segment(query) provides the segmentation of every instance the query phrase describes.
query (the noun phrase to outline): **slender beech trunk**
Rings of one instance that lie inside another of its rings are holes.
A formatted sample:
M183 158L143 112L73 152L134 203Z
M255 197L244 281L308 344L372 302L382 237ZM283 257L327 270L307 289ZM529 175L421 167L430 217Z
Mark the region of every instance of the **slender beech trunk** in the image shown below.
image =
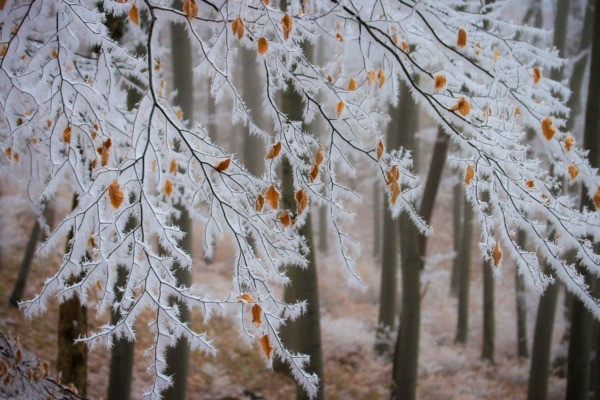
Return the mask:
M526 294L526 289L524 279L518 272L517 266L515 264L515 282L516 302L517 334L517 353L519 358L529 358L527 331L527 317ZM519 230L517 236L517 243L520 248L525 248L526 244L526 235L524 231Z
M590 363L593 316L579 300L574 298L571 313L571 328L568 355L567 390L566 398L570 400L588 399L590 386ZM589 95L586 110L584 136L584 149L589 151L588 158L592 168L600 167L600 123L600 102L595 98L595 94L600 92L600 78L596 72L600 69L600 0L595 0L595 7L592 50L591 52L590 77L588 89ZM595 205L590 198L585 186L582 186L581 201L581 209L595 209ZM585 277L592 289L596 280L580 265L579 270Z
M390 341L391 332L395 329L395 322L397 314L396 307L397 298L398 250L398 223L392 219L391 213L386 210L383 215L383 235L381 269L380 299L377 334L375 345L375 351L380 355L391 355L392 345ZM386 142L388 150L394 149L398 147L399 121L402 117L400 112L401 108L397 107L390 107L390 113L392 120L388 126ZM382 189L376 188L377 191Z
M529 381L528 388L528 400L542 400L547 398L548 379L550 368L550 360L552 339L556 309L559 292L559 287L556 283L549 286L540 298L536 319L532 349Z
M463 196L462 181L459 176L453 188L453 248L455 253L452 268L450 293L454 296L458 295L460 266L460 257L462 234L462 212Z
M469 300L471 265L471 246L473 230L472 221L473 223L473 212L472 205L466 201L464 203L462 242L460 256L459 286L458 295L458 314L456 334L455 339L455 343L466 344L468 336L468 310Z
M68 384L72 383L82 397L86 396L87 366L87 361L88 351L87 346L83 343L75 343L75 340L87 334L87 308L81 304L78 297L74 296L60 304L59 309L57 370L61 375L61 379L63 383ZM65 253L70 251L73 232L71 231L68 236ZM78 203L77 196L73 195L72 209L76 208ZM72 277L73 283L80 277Z
M420 273L424 266L427 244L427 238L419 232L413 224L402 223L401 227L402 267L402 306L399 331L394 356L392 394L393 399L411 400L416 398L417 387L420 328L421 300ZM431 222L432 213L447 153L449 137L439 128L420 205L419 212L421 216L427 223Z
M241 47L240 52L243 68L243 80L242 85L244 100L252 113L252 117L255 123L265 130L264 117L262 111L263 107L262 90L262 85L256 60L257 52L252 50ZM247 169L254 175L259 176L262 172L264 165L263 153L259 150L265 148L262 141L259 137L250 134L250 130L247 128L244 133L243 138L244 143L243 148L243 153L244 163Z
M495 361L495 321L494 290L494 278L491 264L485 259L482 264L483 270L483 329L482 352L482 358L492 363Z
M174 87L177 92L175 102L181 109L186 120L193 121L194 97L192 48L187 32L182 24L171 24L171 39ZM166 374L172 376L172 386L162 393L165 400L182 400L186 398L187 378L189 367L189 345L184 338L178 340L175 346L166 351ZM192 252L192 223L188 211L181 203L176 206L181 216L173 221L186 235L179 241L179 246L191 256ZM192 276L191 269L183 268L174 262L173 271L179 285L192 286ZM190 311L182 302L175 303L180 311L180 319L185 322L190 322ZM173 6L177 8L181 6L181 2L177 0Z
M528 397L530 400L537 399L545 399L547 395L548 377L549 377L552 336L557 305L559 286L554 284L545 291L542 295L539 302L536 320L532 350L528 392ZM555 47L559 50L561 56L565 56L565 49L566 35L568 20L569 0L557 0L557 10L555 18L554 43ZM551 79L561 81L563 76L563 71L555 69L551 71Z
M307 300L306 312L296 320L288 322L281 333L284 344L293 351L301 352L310 356L310 363L306 370L319 376L319 387L315 398L321 400L325 398L325 388L321 334L317 266L314 251L315 247L312 230L311 215L308 214L306 224L298 231L306 239L309 254L305 254L308 264L306 269L291 267L286 271L293 284L286 286L284 293L284 301L292 303L302 300ZM295 204L293 182L293 172L289 160L285 159L282 162L282 207L289 210L295 210ZM303 121L301 97L290 87L281 95L282 109L290 121ZM302 387L297 386L297 399L308 399L306 392ZM312 47L304 43L304 52L310 57L312 53ZM287 9L284 4L281 9Z
M378 183L375 181L373 192L374 190L373 203L374 226L373 243L373 258L378 258L381 253L381 224L382 212L381 208L382 197L380 192L381 190Z

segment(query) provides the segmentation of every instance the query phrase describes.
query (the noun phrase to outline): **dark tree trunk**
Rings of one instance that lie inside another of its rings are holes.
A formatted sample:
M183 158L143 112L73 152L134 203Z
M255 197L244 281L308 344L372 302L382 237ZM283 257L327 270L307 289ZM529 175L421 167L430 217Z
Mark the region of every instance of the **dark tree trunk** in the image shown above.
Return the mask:
M255 123L260 127L265 129L264 119L262 111L262 90L258 66L256 62L256 51L241 47L240 54L242 59L243 71L243 77L242 88L245 102L252 113L252 117ZM256 176L261 176L264 165L263 153L259 149L264 149L264 145L261 139L257 136L250 134L250 130L246 128L243 137L244 142L243 151L244 164L249 171Z
M593 316L578 299L574 297L571 313L571 328L569 342L567 382L567 393L566 398L570 400L583 399L588 400L590 385L590 363ZM594 95L600 91L600 77L594 71L600 70L600 0L596 0L595 8L592 49L591 53L590 78L588 89L589 96L586 109L584 139L584 149L589 151L588 157L591 167L596 168L600 167L600 121L600 104ZM582 186L581 201L581 208L595 209L595 205L590 198L585 186ZM595 282L593 277L580 265L578 268L592 288Z
M78 298L75 296L60 304L59 309L57 370L61 375L61 381L66 384L72 383L82 397L86 396L87 366L87 359L88 351L87 346L83 343L75 344L75 340L87 334L87 308L81 304ZM65 253L69 253L73 234L72 230L68 235ZM72 210L77 207L77 196L73 196ZM73 284L79 277L72 277Z
M462 234L462 215L463 193L462 186L463 184L460 178L459 178L453 189L453 247L455 254L452 266L451 283L451 294L454 296L458 295L459 285L460 263L461 258L460 257Z
M492 266L488 261L484 260L482 264L483 270L483 329L482 352L482 358L491 362L494 363L495 359L495 317L494 294L494 278L492 270Z
M177 92L175 103L181 108L184 118L192 123L194 119L193 113L194 109L193 56L190 40L183 24L171 24L171 39L174 87ZM182 400L186 398L187 380L189 365L189 345L186 339L178 339L175 346L166 351L166 374L172 376L172 386L162 393L164 400ZM192 257L192 223L188 210L180 203L176 206L181 216L173 221L186 235L179 241L179 246ZM183 268L174 262L173 271L179 285L191 287L192 281L191 269ZM177 302L175 303L179 309L181 321L190 322L190 312L185 304ZM175 0L174 7L181 6L180 0Z
M460 256L459 284L458 299L458 316L455 343L466 344L468 336L469 294L470 289L471 259L471 246L473 230L472 222L473 218L473 212L471 204L465 200L464 204L462 242Z
M534 333L528 389L528 400L541 400L546 399L547 395L549 371L550 371L550 360L552 339L556 309L559 292L559 286L553 283L542 295L539 302Z
M515 282L516 304L517 330L517 342L518 358L529 358L527 331L527 318L526 295L526 289L524 279L518 272L517 266L515 266ZM525 248L526 244L526 232L519 230L517 239L519 248Z
M411 400L416 398L417 388L420 333L421 296L420 273L424 266L427 244L427 238L418 231L412 222L408 223L401 222L402 276L402 306L400 323L394 356L393 370L392 399L403 399ZM449 137L439 128L419 209L420 216L429 224L432 218L433 208L446 158Z
M373 192L374 190L373 205L374 224L373 245L373 257L374 259L379 257L381 253L381 220L383 216L381 204L382 201L381 196L379 184L375 181Z
M388 356L391 354L391 346L390 339L391 333L395 328L396 313L398 270L398 223L392 219L391 213L386 211L383 215L383 235L381 267L381 273L380 296L377 334L375 345L376 354ZM390 107L390 113L392 120L388 126L386 142L388 150L397 148L400 122L402 116L400 107L394 108ZM380 190L377 186L376 191ZM384 195L384 200L387 200Z

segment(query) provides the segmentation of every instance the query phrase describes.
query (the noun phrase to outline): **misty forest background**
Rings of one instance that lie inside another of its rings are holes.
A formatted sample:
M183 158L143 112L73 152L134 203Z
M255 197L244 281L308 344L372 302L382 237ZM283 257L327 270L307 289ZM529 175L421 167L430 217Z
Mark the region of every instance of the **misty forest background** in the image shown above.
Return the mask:
M301 230L312 249L309 269L289 271L294 285L285 289L285 300L308 299L308 313L286 327L281 336L292 349L311 354L311 369L323 380L318 397L333 399L379 399L388 397L430 399L600 399L600 325L556 283L541 295L525 287L510 261L498 275L483 260L478 244L481 231L463 194L464 171L452 169L444 160L452 145L402 88L398 106L387 111L393 119L387 128L386 148L410 148L425 188L418 210L433 225L434 233L426 242L405 216L392 220L383 194L368 168L358 169L357 177L345 183L362 195L362 203L352 205L356 216L347 229L361 241L362 252L356 269L367 285L363 291L347 287L336 257L329 254L325 210L312 207L312 219ZM21 346L49 364L51 372L61 371L63 383L70 383L82 397L115 399L140 398L150 379L141 360L152 339L142 318L138 323L138 343L118 342L110 352L100 347L89 351L72 340L105 322L86 317L87 310L74 299L62 305L50 304L46 315L29 322L15 305L32 296L59 264L62 253L42 260L33 253L45 236L28 202L23 200L27 189L17 176L0 176L0 332L18 339ZM175 384L164 396L168 399L287 399L305 396L282 366L275 364L273 372L266 369L257 344L253 350L240 341L234 321L220 316L203 328L201 315L189 315L192 326L216 339L217 357L188 352L184 342L169 353L169 372L175 374ZM569 62L565 70L548 72L556 80L566 79L573 93L569 126L578 143L583 143L586 108L598 110L597 99L587 99L594 82L589 76L600 56L600 19L594 13L594 0L513 0L506 18L549 30L546 41L540 41L539 46L555 46ZM172 46L174 61L165 67L185 118L193 121L196 114L209 117L208 132L242 160L252 172L261 173L264 155L263 146L246 133L244 127L231 125L226 103L215 105L206 87L190 85L193 56L184 29L174 25L165 45ZM193 276L180 273L180 281L210 288L212 293L228 295L234 255L227 240L217 243L214 258L204 259L201 226L192 225L184 213L178 224L189 233L182 246L194 255ZM243 95L259 124L267 128L267 118L261 114L261 91L254 51L240 49L242 61L236 79L243 88ZM71 210L71 193L65 191L46 208L49 223L59 221ZM280 100L290 116L301 115L298 97L288 92ZM317 43L311 50L314 60L326 60L328 50ZM107 21L116 39L126 27L120 20ZM598 137L589 161L598 168ZM528 238L521 232L519 242L525 248ZM312 131L318 132L319 119L313 123ZM285 164L282 169L285 200ZM587 111L597 121L600 116Z

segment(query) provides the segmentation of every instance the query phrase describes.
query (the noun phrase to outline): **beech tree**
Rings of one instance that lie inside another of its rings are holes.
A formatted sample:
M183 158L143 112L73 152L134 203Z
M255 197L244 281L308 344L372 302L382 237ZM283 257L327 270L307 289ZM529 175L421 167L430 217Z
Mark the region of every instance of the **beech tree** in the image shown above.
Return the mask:
M361 197L342 182L353 175L359 158L371 164L394 218L403 212L421 234L431 234L431 228L412 206L420 193L419 177L411 172L411 155L403 149L386 151L382 138L388 104L395 104L401 82L456 146L449 161L464 172L466 198L483 230L481 245L485 259L499 271L507 258L514 259L527 284L542 291L556 278L598 318L600 303L590 293L581 272L563 258L566 249L575 249L579 267L593 275L600 274L600 257L591 246L599 237L600 180L569 133L564 130L568 89L561 83L545 77L544 72L565 65L556 52L530 44L545 32L501 19L504 1L486 5L473 0L459 5L432 0L391 2L370 0L293 1L283 10L275 0L186 0L180 9L163 0L104 0L100 10L96 0L8 0L0 2L0 131L2 171L25 170L30 178L29 197L38 205L55 197L59 188L67 187L77 195L78 204L39 248L42 256L54 250L71 231L70 246L57 270L34 298L20 305L30 318L44 312L51 297L64 302L74 297L85 306L92 295L100 300L96 312L118 311L119 318L76 340L91 345L111 346L115 338L135 339L135 321L144 309L152 314L153 345L147 350L153 382L144 394L155 399L172 383L166 372L166 350L184 338L192 348L213 354L217 351L210 337L193 330L173 301L203 315L207 324L214 313L229 313L238 319L241 339L261 350L268 367L275 356L285 362L310 397L318 392L318 378L305 370L309 357L287 350L277 335L283 322L298 316L307 307L303 300L289 305L277 296L275 287L289 283L286 269L307 267L307 244L300 232L312 207L325 206L330 237L329 246L352 286L364 284L354 269L359 244L343 228L351 214L346 204ZM257 177L206 133L207 120L190 123L166 86L165 67L171 54L165 38L172 23L180 23L188 34L195 57L194 80L210 83L215 102L229 103L232 122L243 124L264 143L265 173ZM216 242L226 235L232 241L235 253L230 294L222 299L208 290L180 284L174 268L192 269L192 257L182 247L183 231L173 223L186 213L205 229L201 241L209 258ZM264 112L274 126L273 135L256 124L232 77L240 60L239 45L259 53ZM281 188L275 168L285 158L293 176L295 207L280 208ZM277 99L290 85L303 101L302 121L288 119ZM578 208L570 195L553 195L563 180L582 183L593 207ZM104 22L107 14L128 15L128 30L119 44L111 39ZM305 42L315 43L319 36L334 55L332 62L312 63L303 50ZM327 134L322 141L303 128L319 114ZM516 244L517 229L524 230L536 252L524 250ZM120 264L128 273L119 297L114 289ZM142 99L131 111L127 108L127 92L137 90ZM532 146L525 139L528 127L538 133ZM539 268L545 261L551 270L552 277ZM139 222L132 230L124 227L131 219ZM145 43L143 55L135 49L139 42ZM528 147L535 146L535 156L528 156Z

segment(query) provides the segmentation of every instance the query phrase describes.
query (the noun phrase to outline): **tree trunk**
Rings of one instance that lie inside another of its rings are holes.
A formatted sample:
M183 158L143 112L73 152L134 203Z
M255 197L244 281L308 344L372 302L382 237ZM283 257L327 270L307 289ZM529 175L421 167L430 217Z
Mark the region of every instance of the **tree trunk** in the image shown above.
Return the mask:
M515 285L516 301L517 333L517 342L518 358L529 358L527 331L527 317L526 294L526 289L524 279L518 272L517 266L515 266ZM517 239L519 248L525 248L526 244L526 235L524 231L519 230Z
M463 193L462 186L463 184L459 176L457 182L454 186L453 191L453 247L455 254L452 267L451 282L451 294L455 297L458 293L459 285L460 263L460 256L462 232L462 215Z
M383 217L380 203L382 202L381 197L379 185L376 181L373 190L374 191L373 204L374 225L373 244L373 258L378 258L381 253L381 218Z
M541 400L546 399L547 394L552 338L557 303L559 291L559 286L555 283L546 289L540 298L536 319L532 349L529 381L528 388L528 400Z
M193 123L194 96L192 48L187 32L182 24L171 24L171 39L174 87L177 92L175 102L181 109L185 119ZM186 398L187 378L189 367L189 345L184 338L178 340L175 346L166 350L166 374L172 376L172 386L163 392L163 398L167 400L182 400ZM175 206L181 214L179 218L172 221L186 234L179 242L179 246L192 257L192 223L188 211L182 204ZM189 287L192 283L192 276L191 269L183 268L174 262L173 269L178 284ZM186 322L190 322L190 311L182 302L175 303L180 311L180 320ZM181 8L181 2L177 0L173 5L177 8Z
M324 253L327 253L328 249L328 238L327 231L328 233L327 222L327 210L326 206L320 206L319 209L319 250Z
M75 340L87 334L87 308L81 304L78 297L74 296L60 304L59 309L57 370L61 375L61 381L66 384L72 383L82 397L86 396L87 364L87 359L88 351L87 346L83 343L79 343L75 344ZM68 235L65 253L69 253L73 234L72 230ZM76 195L73 195L72 209L76 209L78 200ZM78 277L73 277L73 281L77 281Z
M387 356L391 355L392 345L390 339L391 334L395 328L395 320L397 315L396 308L397 297L398 251L398 226L397 222L393 220L391 214L386 210L383 215L383 245L381 264L381 274L380 297L378 323L375 346L375 350L377 354ZM399 122L402 118L401 109L398 105L398 107L390 107L390 113L392 120L388 126L386 142L388 150L396 149L398 145L399 126ZM379 187L376 187L375 192L380 191ZM387 200L384 195L385 202Z
M401 221L401 234L402 266L402 306L400 323L394 356L392 394L393 399L403 399L411 400L416 398L417 388L420 329L421 300L420 273L424 266L427 244L427 237L422 235L417 229L412 222ZM440 127L435 143L419 211L422 218L429 224L431 220L435 201L447 153L449 138Z
M494 294L494 278L492 270L492 265L485 259L482 264L483 270L483 333L482 354L482 358L492 363L495 361L495 317Z
M294 321L290 321L281 331L281 337L284 344L293 351L301 352L310 356L310 363L307 367L307 371L315 373L319 378L319 387L315 398L321 400L325 398L325 387L321 338L317 266L314 251L314 241L312 230L311 215L308 215L306 224L300 229L300 233L306 240L309 253L307 257L308 265L306 269L291 267L286 271L292 283L284 288L284 301L292 303L302 300L307 300L306 312ZM301 97L289 86L287 90L281 94L282 110L291 121L303 121ZM293 181L293 172L290 164L286 158L282 162L282 207L293 211L295 204ZM297 386L297 399L308 399L303 387ZM304 45L304 52L310 57L312 50L308 45ZM281 370L281 364L277 368Z
M244 100L251 111L254 122L260 127L265 129L264 119L262 111L263 107L262 102L262 85L256 61L256 51L247 49L242 47L240 50L243 68L243 78L242 87ZM244 142L243 151L243 155L245 167L255 176L261 176L264 165L263 153L259 150L265 148L262 140L257 136L250 134L250 130L246 127L243 137Z
M568 356L567 391L566 398L570 400L581 399L588 399L590 386L590 361L593 316L579 300L574 297L571 313L572 314ZM588 158L592 168L600 168L600 137L598 133L600 129L600 104L594 96L600 89L600 77L594 71L600 70L600 0L596 0L595 5L594 26L590 68L590 79L588 89L589 94L586 111L584 135L584 149L589 151ZM586 187L582 185L581 202L581 209L595 210L595 206L588 194ZM579 270L585 277L592 289L596 280L583 267L579 266Z
M458 316L455 343L466 344L468 336L468 327L470 279L471 259L471 246L473 229L472 224L473 214L472 205L466 201L464 203L462 242L460 256L459 284L458 299Z

